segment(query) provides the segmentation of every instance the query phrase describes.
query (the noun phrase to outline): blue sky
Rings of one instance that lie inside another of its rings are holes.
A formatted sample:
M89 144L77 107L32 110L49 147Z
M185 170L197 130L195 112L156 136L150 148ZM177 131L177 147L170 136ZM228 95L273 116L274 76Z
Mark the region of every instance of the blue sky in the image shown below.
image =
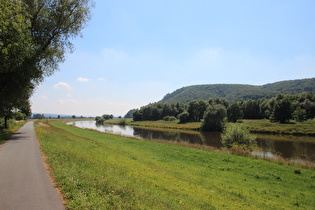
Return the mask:
M116 116L124 116L131 108L138 108L149 103L161 100L164 95L184 86L200 84L245 84L258 85L285 80L308 78L315 77L315 0L222 0L218 1L204 0L96 0L92 18L87 27L82 31L83 37L74 39L75 53L67 54L65 63L60 64L60 68L53 76L46 78L44 82L37 87L31 99L33 113L73 114L80 116L93 116L105 114L112 114Z

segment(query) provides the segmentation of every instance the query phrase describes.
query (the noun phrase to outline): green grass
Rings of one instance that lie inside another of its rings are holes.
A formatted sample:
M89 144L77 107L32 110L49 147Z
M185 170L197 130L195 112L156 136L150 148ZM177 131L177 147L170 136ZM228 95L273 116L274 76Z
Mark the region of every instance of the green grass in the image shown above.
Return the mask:
M9 128L8 129L4 128L4 122L2 118L0 120L0 145L4 143L21 127L27 122L25 121L18 121L18 122L11 120L8 121Z
M291 123L287 124L273 123L271 122L267 119L264 119L260 120L243 120L244 125L249 128L251 132L262 133L282 134L299 135L315 135L315 119L304 121L306 122L300 122L302 123L292 121Z
M126 125L134 126L149 127L163 128L172 129L194 130L199 130L200 124L200 122L193 122L182 124L177 123L179 122L178 120L174 121L166 121L162 120L156 121L134 121L131 119L126 119ZM111 119L113 120L108 120L104 122L107 124L119 124L120 119Z
M50 126L42 124L36 124L36 132L43 151L51 168L53 176L65 199L69 209L217 209L282 209L291 209L298 208L311 209L315 207L315 170L298 168L250 158L167 144L140 140L96 132L65 125L58 121L52 121ZM302 174L295 174L294 170L300 170Z

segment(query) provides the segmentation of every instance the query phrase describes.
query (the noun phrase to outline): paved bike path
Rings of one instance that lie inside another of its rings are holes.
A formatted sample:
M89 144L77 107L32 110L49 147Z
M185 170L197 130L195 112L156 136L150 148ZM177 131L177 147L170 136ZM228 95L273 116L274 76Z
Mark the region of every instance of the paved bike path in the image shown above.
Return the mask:
M37 139L36 139L33 122L28 122L22 127L5 144L0 147L0 209L3 210L38 210L54 210L65 209L57 192L53 187L50 179L47 173L42 160Z

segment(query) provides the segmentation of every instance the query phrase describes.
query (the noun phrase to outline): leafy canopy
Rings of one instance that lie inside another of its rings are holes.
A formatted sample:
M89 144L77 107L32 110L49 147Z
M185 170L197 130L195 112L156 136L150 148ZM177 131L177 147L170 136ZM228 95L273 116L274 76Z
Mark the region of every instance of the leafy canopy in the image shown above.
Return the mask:
M86 22L90 19L90 13L94 3L90 0L1 0L0 9L1 9L0 18L0 82L1 86L0 95L0 116L8 117L14 108L18 108L23 104L27 103L34 89L45 77L53 74L58 68L59 63L64 61L65 57L65 53L73 51L72 39L80 35L81 30L86 26Z

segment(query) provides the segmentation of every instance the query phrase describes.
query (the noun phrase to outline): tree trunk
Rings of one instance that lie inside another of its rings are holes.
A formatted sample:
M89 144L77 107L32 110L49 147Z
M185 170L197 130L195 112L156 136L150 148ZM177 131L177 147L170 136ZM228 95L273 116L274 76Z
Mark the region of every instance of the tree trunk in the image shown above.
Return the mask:
M6 115L5 117L4 115L5 128L8 129L8 125L7 120L8 120Z

